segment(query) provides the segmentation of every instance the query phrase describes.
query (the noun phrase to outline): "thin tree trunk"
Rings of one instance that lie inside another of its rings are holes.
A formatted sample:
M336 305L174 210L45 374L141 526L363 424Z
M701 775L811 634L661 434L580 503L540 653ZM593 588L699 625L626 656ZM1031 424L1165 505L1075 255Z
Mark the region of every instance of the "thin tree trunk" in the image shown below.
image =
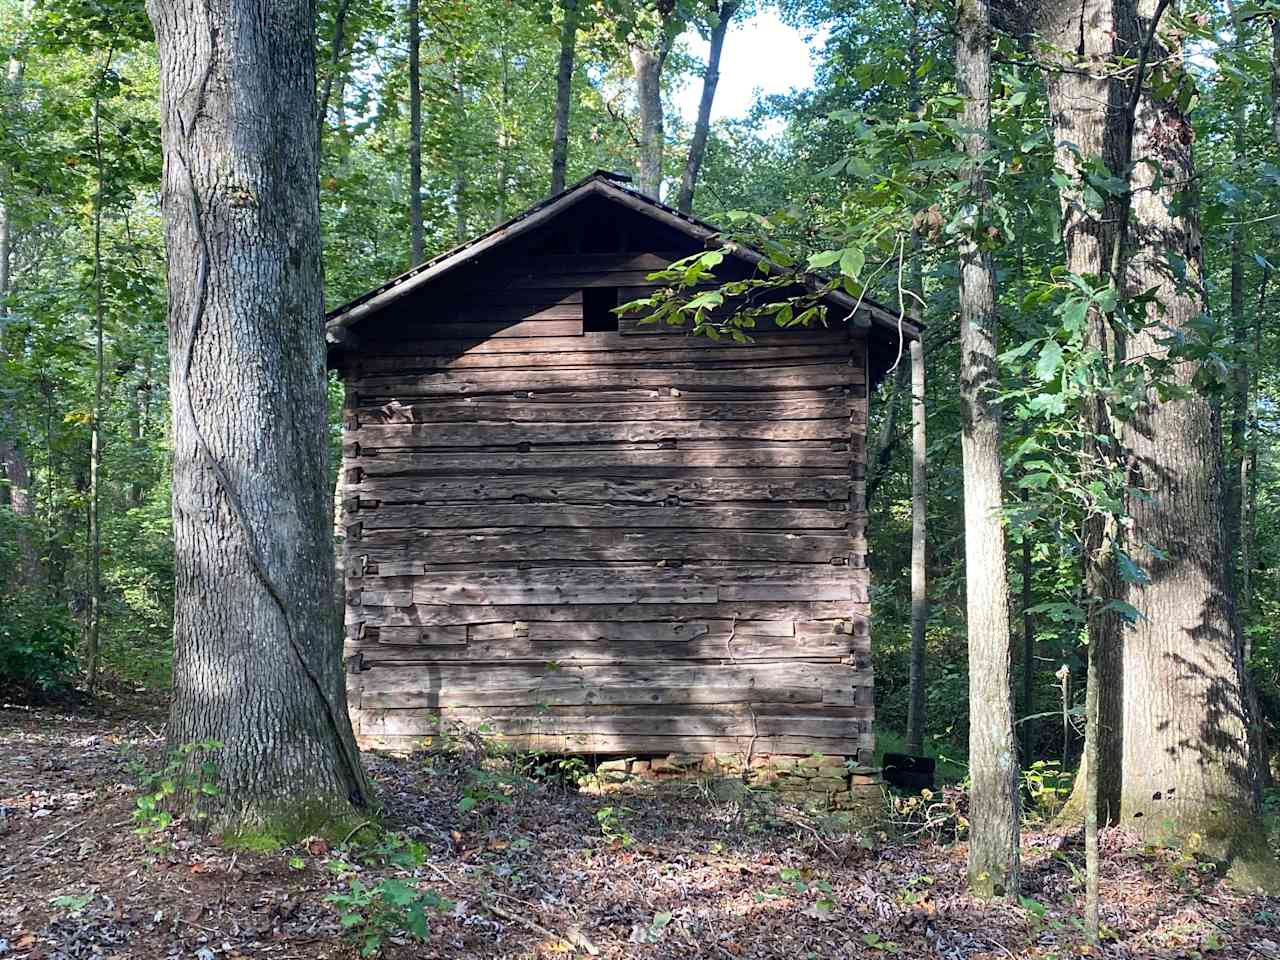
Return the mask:
M317 127L317 141L322 145L335 78L340 71L340 66L345 48L345 27L351 0L340 0L335 14L334 29L330 50L328 68L325 72L317 101L316 119Z
M1033 582L1032 543L1029 531L1024 529L1022 533L1020 556L1021 586L1021 619L1023 648L1022 655L1023 665L1020 710L1022 717L1020 724L1022 749L1021 764L1028 767L1032 761L1036 740L1036 730L1035 721L1031 719L1035 713L1034 683L1035 679L1035 637L1034 618L1030 611L1033 598Z
M561 27L557 77L556 107L552 149L550 194L554 195L564 190L566 183L569 129L572 95L572 84L576 51L577 30L579 21L578 0L562 0L563 21Z
M1270 21L1272 44L1272 58L1270 67L1271 77L1271 114L1273 139L1280 149L1280 15L1273 15Z
M1224 495L1225 507L1225 534L1231 582L1238 592L1240 581L1237 550L1241 540L1242 527L1243 477L1246 455L1246 433L1250 380L1250 369L1246 348L1248 333L1244 312L1244 230L1240 224L1233 224L1229 230L1230 297L1229 301L1233 343L1237 351L1232 369L1232 385ZM1246 153L1247 105L1243 92L1237 92L1238 102L1235 111L1233 130L1233 165L1237 182L1241 182L1248 160ZM1235 2L1227 1L1232 22L1234 55L1243 59L1248 37L1248 26L1240 17ZM1243 205L1236 206L1232 220L1243 220ZM1237 629L1242 631L1242 623L1237 609Z
M998 389L994 267L991 254L980 247L975 236L961 242L960 271L962 448L964 468L966 587L969 659L970 769L972 784L970 809L969 884L975 895L1017 897L1019 887L1019 795L1010 676L1011 642L1005 540L1001 517L1002 489L999 418L992 394ZM968 199L978 208L973 229L981 230L988 207L988 193L980 158L987 147L991 113L990 101L992 29L988 0L960 0L957 11L956 69L959 90L964 99L963 117L965 152L969 156Z
M17 584L36 588L42 581L39 554L31 524L36 514L30 463L18 432L18 426L7 404L0 416L0 467L7 482L8 504L17 518L15 534L18 557ZM0 157L0 319L9 315L9 298L11 294L12 231L7 196L9 185L7 165ZM6 68L4 97L17 102L24 66L23 61L16 56L9 59ZM0 334L0 357L9 350L7 340ZM30 14L30 2L23 7L23 18Z
M90 469L88 504L88 601L85 666L86 686L90 695L95 692L99 666L101 619L101 533L100 522L104 400L105 390L104 319L104 301L102 251L103 206L106 174L103 165L101 129L101 88L112 58L109 52L107 59L97 80L93 108L93 129L97 184L94 206L94 233L93 246L95 345L95 387L91 426Z
M926 633L929 611L927 595L927 447L925 391L926 374L922 343L914 339L910 345L913 427L912 450L912 541L911 564L911 631L907 749L910 754L919 755L923 752L923 743L926 724L925 670ZM919 320L919 309L913 309L913 319Z
M223 744L217 756L221 794L215 823L294 835L332 824L370 796L347 715L340 633L332 601L334 563L326 460L328 441L315 120L314 7L305 0L148 0L160 59L162 136L166 160L163 193L167 253L174 458L173 499L176 584L172 703L167 734L171 747L212 739Z
M1242 653L1234 627L1234 604L1222 527L1222 456L1219 424L1210 403L1191 386L1198 364L1185 360L1173 366L1169 377L1192 392L1186 398L1161 399L1153 388L1125 431L1133 486L1141 493L1128 503L1135 542L1144 546L1134 557L1149 581L1130 588L1130 602L1142 615L1125 647L1124 781L1120 808L1123 825L1149 837L1199 835L1207 852L1233 862L1235 875L1246 882L1272 880L1277 867L1267 854L1257 795L1258 763L1249 733L1250 717ZM1175 197L1196 189L1191 125L1176 103L1147 88L1140 91L1134 129L1130 248L1125 282L1131 292L1153 289L1160 308L1148 307L1148 326L1126 344L1129 361L1166 356L1168 331L1186 330L1203 312L1202 248L1194 201L1175 204ZM1158 0L1137 0L1144 34L1162 5ZM1171 52L1158 41L1151 53L1152 62L1166 61ZM1185 266L1185 280L1178 279L1170 265L1175 255Z
M465 153L461 150L456 150L454 158L454 175L452 188L455 218L455 238L457 243L464 243L468 238L466 207L466 196L468 188ZM465 120L465 95L460 75L455 72L454 83L454 99L459 123Z
M420 23L419 0L408 0L409 70L410 132L409 143L411 266L416 266L424 261L425 257L422 199L422 171L421 148L422 133L420 59Z
M740 8L740 0L724 0L715 11L717 19L711 31L709 52L695 126L686 160L676 207L683 213L692 213L694 194L709 135L710 118L720 74L719 69L725 39L730 22Z
M898 412L903 396L908 389L911 371L907 365L900 363L894 372L893 379L889 383L874 455L871 457L866 484L865 504L869 511L881 486L889 474L893 451L899 440L897 428Z

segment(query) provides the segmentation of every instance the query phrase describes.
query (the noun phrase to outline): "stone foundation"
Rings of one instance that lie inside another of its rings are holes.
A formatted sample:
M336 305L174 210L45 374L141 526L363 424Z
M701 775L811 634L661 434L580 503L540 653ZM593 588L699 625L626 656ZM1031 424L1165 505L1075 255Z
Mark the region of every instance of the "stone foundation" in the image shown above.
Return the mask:
M702 779L725 780L731 778L752 788L774 790L781 799L804 806L816 805L843 810L879 805L882 792L879 770L837 757L810 756L758 755L751 759L749 767L744 767L744 758L737 754L670 754L651 758L623 758L604 761L595 768L595 776L601 785L619 785L624 783Z

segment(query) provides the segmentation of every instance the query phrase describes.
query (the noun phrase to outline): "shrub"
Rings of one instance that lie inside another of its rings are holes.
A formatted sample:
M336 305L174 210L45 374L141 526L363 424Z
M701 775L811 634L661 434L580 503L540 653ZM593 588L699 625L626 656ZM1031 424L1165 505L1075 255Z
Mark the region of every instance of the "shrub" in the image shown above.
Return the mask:
M61 687L77 666L74 651L77 636L76 626L63 606L40 597L13 596L0 600L0 680L26 687L48 690Z

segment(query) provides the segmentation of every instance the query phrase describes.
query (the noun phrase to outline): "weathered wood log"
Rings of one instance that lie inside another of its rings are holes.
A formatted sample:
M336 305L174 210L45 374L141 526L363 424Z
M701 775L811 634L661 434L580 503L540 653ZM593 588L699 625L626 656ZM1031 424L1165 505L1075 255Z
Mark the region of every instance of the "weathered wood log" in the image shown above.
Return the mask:
M650 687L640 688L622 685L585 686L581 685L552 686L551 685L510 688L460 689L455 688L387 693L365 693L361 703L361 709L441 707L468 707L499 708L534 704L551 706L668 704L823 703L823 691L817 687Z
M592 735L678 736L688 738L717 737L807 737L856 740L867 732L870 710L866 719L759 715L755 716L687 714L666 716L640 716L620 711L610 716L582 716L566 715L522 717L499 714L483 716L474 715L474 723L503 736L550 733L557 736ZM362 717L360 732L370 734L405 735L430 735L440 731L440 723L433 711L388 710Z
M773 421L841 418L850 424L853 411L860 409L842 395L821 394L795 399L714 400L675 398L660 396L646 400L599 403L563 402L535 398L491 399L436 399L355 406L352 410L359 424L400 423L468 423L483 421L574 424L652 419L669 422L700 421Z
M614 351L662 351L675 350L692 352L737 351L747 352L799 345L827 345L840 347L832 353L850 352L864 357L866 344L858 339L851 339L845 331L833 329L806 329L768 330L753 332L749 343L739 343L726 339L714 341L704 336L695 336L678 331L648 336L641 340L615 332L594 332L571 338L549 336L536 341L515 342L502 340L479 342L469 339L440 339L430 327L417 331L407 331L400 325L380 333L371 329L362 333L360 355L434 355L451 356L541 352Z
M366 658L365 671L354 676L362 693L434 689L518 688L546 683L558 686L569 684L615 684L639 687L756 686L816 686L826 691L848 691L873 685L872 675L835 660L820 662L789 660L666 664L662 662L594 664L513 663L505 660L432 664Z
M364 349L346 367L350 376L384 375L405 371L422 372L452 370L516 370L542 368L569 368L648 367L714 369L731 365L740 368L770 367L793 362L831 362L837 355L829 344L815 343L756 347L749 351L740 346L693 349L686 347L657 346L647 349L636 349L634 341L629 344L631 349L605 351L578 348L577 344L556 350L546 349L540 343L526 338L521 343L527 348L522 352L479 352L471 350L441 352L438 342L422 341L392 343ZM462 321L450 319L449 327L458 327ZM556 307L556 312L569 312L572 308ZM541 312L536 319L551 319ZM850 350L850 358L862 356ZM495 325L491 319L484 322Z
M520 390L538 391L648 388L689 392L745 391L838 386L863 382L863 371L848 364L827 362L785 367L776 371L769 369L709 370L605 368L524 371L478 370L412 375L369 375L355 380L353 386L359 396L373 395L393 397L482 395L486 392Z
M370 626L432 626L523 621L592 621L615 620L631 622L643 621L712 620L726 617L743 620L835 620L867 613L857 605L866 601L855 600L839 602L784 602L750 601L710 603L654 603L530 605L516 606L417 604L411 607L383 607L348 605L346 617L348 623L364 623ZM865 592L865 585L853 584L851 593Z
M628 735L544 734L506 735L499 738L510 749L534 752L580 754L746 754L750 751L756 755L771 754L810 756L853 757L866 764L871 761L875 743L874 735L868 733L846 738L825 738L800 736L776 737L708 737ZM419 735L370 734L357 726L358 739L364 747L406 752L432 746L430 740Z
M358 509L366 509L371 502L384 504L436 502L555 501L565 504L661 504L675 498L684 504L705 503L775 501L782 503L849 500L851 482L845 475L774 479L764 476L751 477L599 478L510 477L436 478L424 483L420 478L360 476L345 485L345 494L356 499Z
M609 529L621 527L633 530L659 528L685 531L735 529L770 531L846 530L851 519L845 502L839 502L839 509L770 507L680 506L665 507L627 506L594 507L536 503L514 505L494 504L466 505L391 505L359 513L364 536L371 539L380 530L414 530L431 537L428 531L524 527Z
M683 660L719 660L742 661L791 658L838 658L850 655L859 647L869 653L869 645L858 638L833 633L823 637L795 638L729 634L708 634L698 638L668 643L636 640L620 643L534 641L524 638L469 640L465 644L424 647L420 640L390 642L382 630L376 630L377 638L346 642L344 654L364 653L368 657L388 656L434 662L512 659L567 663L584 662L607 664L617 658L630 662L650 660L674 663ZM405 628L383 628L396 629L396 637L405 636Z
M401 448L484 447L570 442L579 443L651 443L666 440L721 440L725 439L781 441L841 440L848 437L850 423L845 419L826 419L782 420L759 422L740 420L664 421L646 420L567 423L538 422L407 423L369 424L345 431L344 440L380 450Z
M346 530L350 550L368 555L373 562L412 560L426 553L437 563L513 563L532 560L651 560L655 559L765 561L791 560L818 564L838 559L847 564L849 556L866 552L861 539L861 520L851 520L849 532L835 535L749 532L722 528L713 537L696 530L609 528L592 529L552 528L553 534L542 528L479 528L467 533L417 530L373 530L366 539L356 524Z
M430 582L460 585L547 585L593 579L619 585L682 584L686 583L717 584L757 583L762 581L783 582L795 585L814 584L840 584L866 581L866 573L824 563L743 563L719 561L668 566L648 561L606 563L557 561L504 565L464 564L440 564L423 561L377 564L361 554L353 554L347 584L350 589L410 589L425 576Z
M861 444L859 437L850 441L848 450L837 450L818 444L808 446L793 444L767 446L704 448L681 445L676 449L647 449L634 445L603 450L585 446L579 449L538 449L527 452L477 450L469 453L365 449L357 452L348 448L345 467L360 469L364 475L461 475L518 473L603 474L615 476L666 476L673 470L714 468L755 473L761 469L799 469L828 474L834 469L846 471L850 477L862 477Z

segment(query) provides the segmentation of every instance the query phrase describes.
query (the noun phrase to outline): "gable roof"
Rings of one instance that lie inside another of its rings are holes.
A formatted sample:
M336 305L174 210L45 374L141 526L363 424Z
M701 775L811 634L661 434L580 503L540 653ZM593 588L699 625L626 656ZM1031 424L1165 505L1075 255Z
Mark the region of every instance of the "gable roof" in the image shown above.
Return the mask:
M326 334L331 343L341 343L354 325L402 298L426 286L483 255L555 219L590 197L602 197L679 231L700 244L722 243L721 231L713 225L683 213L627 187L621 176L599 170L481 235L431 259L327 313ZM827 305L844 312L852 327L911 340L920 336L920 327L868 298L858 300L841 291L826 291L821 298ZM821 288L820 279L811 273L795 272L778 266L759 251L740 243L724 243L729 254L769 274L791 275L815 292Z

